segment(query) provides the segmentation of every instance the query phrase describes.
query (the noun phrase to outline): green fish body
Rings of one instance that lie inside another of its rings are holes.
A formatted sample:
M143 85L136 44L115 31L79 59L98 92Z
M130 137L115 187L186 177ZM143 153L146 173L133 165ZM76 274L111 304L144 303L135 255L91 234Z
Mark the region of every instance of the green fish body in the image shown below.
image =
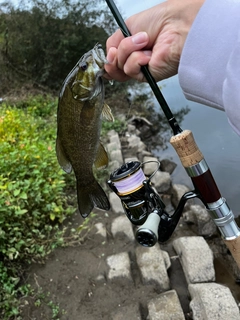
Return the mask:
M104 148L100 142L101 118L103 113L109 120L113 120L110 109L104 102L104 87L102 77L106 60L104 53L100 45L96 45L93 49L83 55L76 65L66 78L62 86L59 97L57 119L57 130L56 151L59 164L65 172L69 173L73 170L75 174L77 185L78 207L80 212L83 217L87 217L92 210L94 206L104 210L110 210L110 205L107 196L96 180L93 174L93 164L98 168L108 165L108 157Z

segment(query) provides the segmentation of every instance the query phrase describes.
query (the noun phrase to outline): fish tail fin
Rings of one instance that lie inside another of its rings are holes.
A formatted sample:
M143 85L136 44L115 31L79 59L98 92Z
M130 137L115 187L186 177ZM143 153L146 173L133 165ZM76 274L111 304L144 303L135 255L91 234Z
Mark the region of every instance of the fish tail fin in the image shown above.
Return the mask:
M104 191L95 179L93 183L83 187L80 186L80 183L77 182L77 189L78 205L79 211L83 218L86 218L91 212L94 207L94 206L100 209L105 210L109 210L110 208L110 204L108 199Z

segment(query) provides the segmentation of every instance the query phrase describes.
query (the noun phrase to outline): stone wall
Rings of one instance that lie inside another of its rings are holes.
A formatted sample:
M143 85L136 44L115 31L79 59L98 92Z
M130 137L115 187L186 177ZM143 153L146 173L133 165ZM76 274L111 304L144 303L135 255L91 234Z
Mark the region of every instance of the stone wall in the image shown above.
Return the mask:
M151 248L146 248L136 244L134 233L135 229L125 215L120 199L111 191L109 197L114 215L111 219L111 236L117 241L118 234L122 234L134 247L134 256L129 254L129 249L106 257L108 268L107 281L113 281L124 278L126 285L134 286L135 277L140 277L143 288L149 283L154 283L156 287L156 297L146 301L148 317L143 319L140 305L136 302L120 308L110 316L115 320L133 320L137 319L148 320L166 319L181 320L185 319L202 320L228 319L235 320L240 320L239 304L234 293L227 286L216 282L216 276L214 258L223 258L223 264L227 262L228 268L233 276L239 277L239 271L231 257L222 243L217 229L206 211L202 205L191 200L186 205L181 219L171 239L165 244L157 244ZM146 145L140 139L139 132L134 125L129 125L126 134L120 139L118 134L113 131L109 132L109 141L107 148L110 159L110 172L118 168L125 162L132 160L146 161L157 160L147 149ZM166 159L160 159L161 166L152 180L156 189L166 205L167 212L173 212L181 197L188 189L183 185L173 185L171 175L176 165ZM169 273L173 279L184 275L186 285L182 292L189 300L191 313L188 318L183 310L184 299L181 294L181 290L177 290L174 286L174 281L170 279ZM107 241L107 231L105 225L97 224L97 233ZM144 172L147 177L155 170L154 163L150 163L144 166ZM182 273L174 269L177 262L181 265ZM137 265L138 274L132 272L132 264Z

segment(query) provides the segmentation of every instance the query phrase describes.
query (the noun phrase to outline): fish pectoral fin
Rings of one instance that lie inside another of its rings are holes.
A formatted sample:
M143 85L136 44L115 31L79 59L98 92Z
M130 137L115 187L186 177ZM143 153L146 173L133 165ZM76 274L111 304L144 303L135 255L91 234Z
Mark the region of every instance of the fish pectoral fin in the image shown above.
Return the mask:
M78 205L79 211L83 218L86 218L91 212L94 207L94 206L99 208L100 209L105 210L109 210L110 208L110 204L108 199L104 191L95 179L94 182L89 185L81 187L81 185L79 181L77 181L77 187Z
M108 164L108 155L104 147L101 143L100 141L98 147L98 148L96 156L94 163L95 167L99 169L100 168L106 167Z
M71 164L67 158L63 150L61 142L59 138L57 136L56 145L56 151L57 157L59 164L63 170L67 173L71 173L72 169L72 165Z
M112 113L111 108L105 103L104 102L102 113L103 117L109 121L115 122L114 121L114 117Z

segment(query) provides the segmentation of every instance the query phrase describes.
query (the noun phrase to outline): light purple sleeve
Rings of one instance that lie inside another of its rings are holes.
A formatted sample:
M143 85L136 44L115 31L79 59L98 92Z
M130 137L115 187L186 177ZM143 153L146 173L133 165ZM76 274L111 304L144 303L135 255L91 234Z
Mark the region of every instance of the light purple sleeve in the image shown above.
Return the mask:
M230 123L235 131L240 135L240 0L206 0L198 14L193 24L186 41L182 54L179 67L179 80L183 91L187 99L220 109L225 110Z

